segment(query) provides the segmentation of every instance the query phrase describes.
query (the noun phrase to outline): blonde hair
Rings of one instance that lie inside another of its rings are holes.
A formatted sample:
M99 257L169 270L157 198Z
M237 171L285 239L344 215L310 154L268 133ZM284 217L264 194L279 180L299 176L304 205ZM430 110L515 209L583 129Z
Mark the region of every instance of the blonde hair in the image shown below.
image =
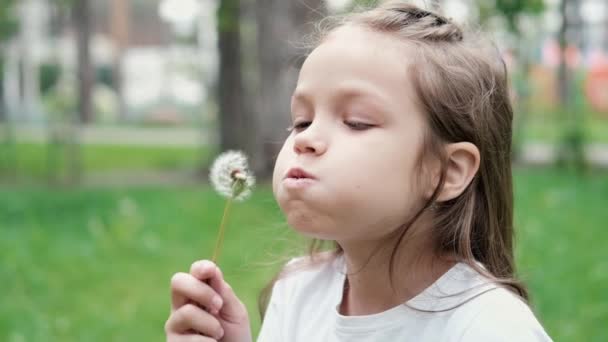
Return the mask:
M511 162L511 140L513 112L509 97L506 67L496 47L478 32L465 30L444 16L401 1L389 1L375 8L322 20L313 46L318 46L329 33L343 25L354 25L392 36L398 41L417 46L412 51L413 62L409 72L417 96L418 104L426 116L428 127L422 156L434 156L441 162L441 177L432 197L399 233L399 240L391 255L390 272L392 277L396 252L405 235L416 220L426 211L432 208L434 219L432 232L437 248L436 252L452 254L498 284L508 288L527 301L528 294L523 284L516 279L513 254L513 204ZM480 164L478 172L465 191L458 197L445 202L436 202L444 183L447 164L443 144L461 141L473 143L480 151ZM322 243L313 239L310 248L310 264L327 260L318 258ZM278 275L260 295L260 310L262 317L271 289ZM343 254L340 246L334 242L331 259Z

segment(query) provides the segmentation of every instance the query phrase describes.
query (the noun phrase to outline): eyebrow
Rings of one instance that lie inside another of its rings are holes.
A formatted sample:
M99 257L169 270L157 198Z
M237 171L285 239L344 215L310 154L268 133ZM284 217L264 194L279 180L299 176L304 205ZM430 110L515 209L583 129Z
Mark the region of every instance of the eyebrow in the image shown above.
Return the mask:
M344 86L337 89L337 99L343 100L341 99L361 98L365 98L371 100L374 105L381 105L384 101L384 96L374 91L370 91L359 86ZM292 99L304 102L310 105L313 103L311 95L305 91L296 89L292 95Z

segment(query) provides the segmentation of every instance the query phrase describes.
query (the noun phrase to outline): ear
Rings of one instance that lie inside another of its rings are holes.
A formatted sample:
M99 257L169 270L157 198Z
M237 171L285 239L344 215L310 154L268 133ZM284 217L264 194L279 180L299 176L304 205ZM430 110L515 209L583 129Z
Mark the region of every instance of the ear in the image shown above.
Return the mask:
M479 169L480 159L480 154L479 150L474 144L467 142L459 142L446 145L446 153L448 162L444 186L437 200L441 202L450 200L457 197L464 192L473 179Z

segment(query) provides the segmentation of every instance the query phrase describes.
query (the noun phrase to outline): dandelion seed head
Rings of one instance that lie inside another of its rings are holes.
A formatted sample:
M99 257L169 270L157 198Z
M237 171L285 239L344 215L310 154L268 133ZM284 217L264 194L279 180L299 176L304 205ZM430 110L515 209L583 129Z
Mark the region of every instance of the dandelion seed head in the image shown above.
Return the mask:
M210 172L210 180L213 186L218 193L223 196L232 198L237 201L242 201L248 198L251 194L251 190L255 183L255 179L248 166L247 158L243 152L239 151L228 151L221 154L217 157L212 165Z

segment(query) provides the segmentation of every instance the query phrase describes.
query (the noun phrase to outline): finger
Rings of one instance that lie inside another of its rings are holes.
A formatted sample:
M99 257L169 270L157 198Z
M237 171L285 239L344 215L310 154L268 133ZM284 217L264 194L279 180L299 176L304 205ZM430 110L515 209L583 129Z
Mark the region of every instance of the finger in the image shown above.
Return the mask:
M191 275L196 278L202 280L207 284L220 295L223 288L224 288L225 284L221 270L212 262L208 260L201 260L193 263L190 271Z
M171 278L172 300L172 310L174 311L183 306L193 301L215 313L221 309L223 302L219 294L215 291L207 284L195 278L191 275L186 273L177 273Z
M247 311L244 305L236 295L232 288L224 279L221 270L217 268L218 277L213 278L210 284L214 290L218 292L223 299L224 303L221 309L221 316L227 320L233 322L241 322L247 318Z
M173 285L175 281L179 281L179 279L174 279L177 277L183 277L181 272L174 275L171 280L172 294L172 311L190 302L190 299L180 293L173 291ZM204 260L194 262L191 266L191 275L193 269L196 268L199 279L203 280L213 275L213 267L204 266L209 263L213 265L210 261Z
M206 260L193 263L191 270L191 274L198 279L206 279L206 282L222 297L223 305L220 310L222 318L232 322L241 322L247 318L247 312L245 306L238 298L228 283L224 279L221 271L213 262Z
M186 335L180 334L181 335L176 334L168 335L167 342L217 342L217 340L212 338L208 337L198 334L190 334Z
M218 340L222 338L224 333L223 329L219 321L212 315L193 304L186 304L171 314L165 325L166 334L189 334L193 331Z
M223 297L225 291L225 287L230 287L225 281L223 277L223 273L221 271L214 263L207 260L201 260L203 261L193 263L191 270L191 274L198 279L205 279L206 283L215 291L221 296ZM226 298L222 298L225 303ZM228 291L227 294L231 294ZM221 310L226 310L225 308ZM229 310L231 308L226 308Z
M193 276L202 281L206 281L213 277L218 276L216 271L217 267L212 261L206 260L200 260L195 262L191 265L190 272Z
M172 284L170 285L171 291L171 312L173 312L178 308L188 303L190 301L189 300L186 296L181 293L174 290L175 286L174 284L179 281L177 278L182 277L181 273L177 273L172 276L170 283Z
M206 260L201 260L192 264L190 272L194 277L203 281L216 291L221 296L220 292L223 286L223 281L221 272L219 268L212 261ZM223 303L223 297L222 299L222 305ZM221 305L218 309L221 309Z

